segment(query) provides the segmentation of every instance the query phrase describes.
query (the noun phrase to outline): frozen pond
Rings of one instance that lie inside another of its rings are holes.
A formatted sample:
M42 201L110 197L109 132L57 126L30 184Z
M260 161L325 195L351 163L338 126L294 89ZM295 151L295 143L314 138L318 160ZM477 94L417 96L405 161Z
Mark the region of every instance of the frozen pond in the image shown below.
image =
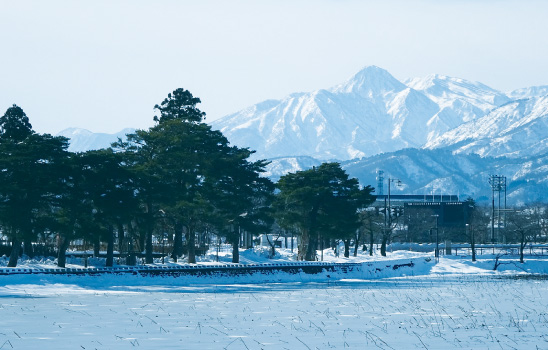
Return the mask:
M163 279L151 279L145 285L119 286L115 284L53 282L0 284L0 349L304 349L548 349L548 281L544 278L513 278L497 276L452 275L397 278L367 281L361 280L345 280L333 282L299 282L232 285L228 284L171 285Z

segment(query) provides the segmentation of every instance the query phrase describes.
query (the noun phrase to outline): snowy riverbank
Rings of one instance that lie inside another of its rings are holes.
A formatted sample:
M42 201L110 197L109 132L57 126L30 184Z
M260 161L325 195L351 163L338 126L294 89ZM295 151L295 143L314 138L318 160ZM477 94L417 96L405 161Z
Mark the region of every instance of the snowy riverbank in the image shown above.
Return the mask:
M548 304L546 300L548 293L548 260L541 257L528 259L520 265L515 257L505 256L497 271L493 270L495 256L483 256L474 264L469 257L444 256L437 263L432 254L403 251L390 252L387 257L362 255L355 258L338 258L326 250L323 257L328 262L354 263L362 267L345 272L326 271L315 274L277 272L271 274L183 276L153 276L134 274L103 274L92 276L33 274L0 275L0 349L146 349L311 349L447 349L451 348L484 349L548 349ZM242 262L248 265L268 262L284 264L291 262L291 254L282 250L275 260L267 259L260 250L242 251ZM23 260L19 268L33 269L54 268L54 261ZM198 265L207 266L218 264L205 256ZM156 262L155 267L185 265ZM228 256L220 256L220 263L227 265ZM98 259L96 269L102 266ZM82 267L74 263L71 268Z
M54 259L21 259L17 268L7 268L7 257L0 258L0 275L9 275L10 280L5 280L5 276L0 276L0 285L5 283L39 281L46 279L51 282L58 280L65 282L72 278L77 277L81 279L86 276L75 276L84 272L102 274L102 276L92 276L100 279L102 284L108 283L110 277L118 284L122 280L130 284L143 284L150 283L150 278L154 278L154 271L178 279L168 282L180 285L191 283L258 283L281 282L312 281L320 282L347 279L358 279L362 280L433 275L499 275L548 274L548 256L532 256L526 259L525 263L520 264L516 256L501 256L498 261L499 265L494 271L496 255L480 255L476 262L472 262L470 257L454 256L443 256L437 261L432 253L428 253L400 250L387 253L386 257L378 255L370 256L362 251L355 257L337 257L331 249L323 251L323 262L295 262L295 255L288 249L279 249L273 259L268 258L268 251L263 248L241 250L241 264L232 264L230 252L215 253L200 257L197 264L190 265L183 262L174 263L157 259L154 264L130 267L116 264L113 268L104 268L105 259L88 258L88 267L84 268L83 258L68 258L67 269L60 269L56 267ZM66 272L46 277L45 272ZM268 270L263 267L272 265L280 267ZM223 272L223 267L231 269L232 273ZM306 269L311 266L321 267L318 269ZM238 268L243 271L234 273ZM31 277L31 273L40 275ZM288 266L295 267L288 270Z

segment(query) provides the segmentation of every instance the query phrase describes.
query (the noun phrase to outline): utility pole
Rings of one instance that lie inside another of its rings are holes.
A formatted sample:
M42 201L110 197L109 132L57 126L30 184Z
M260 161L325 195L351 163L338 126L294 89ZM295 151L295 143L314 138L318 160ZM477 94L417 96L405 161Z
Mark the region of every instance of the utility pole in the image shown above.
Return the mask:
M398 179L388 178L388 195L385 199L385 206L384 204L385 212L384 237L387 237L389 230L392 230L391 223L392 225L391 212L391 182L395 182L398 187L401 186L401 180ZM388 209L387 206L387 198L388 200Z
M432 216L436 218L436 228L435 226L436 232L436 240L435 257L437 262L439 262L439 229L438 225L439 215L437 214L433 215Z

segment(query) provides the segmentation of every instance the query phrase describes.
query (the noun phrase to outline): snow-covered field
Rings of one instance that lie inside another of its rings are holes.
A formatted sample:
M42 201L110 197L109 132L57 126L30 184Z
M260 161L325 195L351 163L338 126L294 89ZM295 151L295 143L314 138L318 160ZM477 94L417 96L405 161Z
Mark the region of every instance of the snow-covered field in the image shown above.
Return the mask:
M486 256L474 264L468 258L442 257L437 264L431 254L397 251L385 258L362 256L351 260L364 262L364 270L345 275L325 272L317 275L289 274L232 277L228 276L192 277L149 277L128 275L78 276L37 275L18 275L0 276L0 349L331 349L454 349L548 349L548 261L541 258L527 260L524 265L514 263L515 256L493 272L493 257ZM413 260L413 268L390 269L385 266ZM263 252L242 252L250 263L264 256ZM22 266L38 266L46 262L28 262ZM376 275L366 272L384 268L384 272ZM338 259L326 252L325 259ZM285 260L283 251L278 260Z

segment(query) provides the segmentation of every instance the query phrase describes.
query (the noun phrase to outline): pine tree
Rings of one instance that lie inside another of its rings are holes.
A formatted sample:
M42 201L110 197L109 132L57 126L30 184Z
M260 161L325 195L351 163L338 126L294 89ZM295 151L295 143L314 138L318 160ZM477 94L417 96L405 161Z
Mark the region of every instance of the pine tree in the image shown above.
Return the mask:
M156 116L154 117L154 121L161 123L176 119L190 123L201 123L205 118L205 113L201 111L195 106L202 101L198 98L193 96L189 91L182 88L179 88L168 94L168 97L164 99L160 105L155 105L154 108L160 112L160 117Z
M30 124L29 119L21 108L14 104L12 107L8 108L4 115L0 119L0 139L5 140L10 140L14 142L18 142L22 141L35 132L32 129L32 125Z
M226 233L226 227L238 221L240 226L245 226L251 231L259 224L267 221L264 211L258 203L265 199L258 199L273 188L270 181L259 176L259 172L263 170L265 162L248 162L251 151L231 146L221 132L212 130L210 126L202 122L205 115L195 105L201 101L184 89L177 89L164 100L161 105L154 106L161 114L155 117L156 125L148 130L140 130L128 136L127 142L120 142L115 145L126 155L126 163L133 173L139 199L143 209L143 225L146 229L146 241L147 263L152 261L152 236L159 223L169 219L175 231L173 258L177 258L181 252L183 230L184 231L189 263L196 263L195 251L196 235L211 224ZM232 238L234 231L226 236ZM247 216L243 220L244 212Z
M24 240L27 252L31 252L32 241L35 237L41 215L48 216L51 212L52 203L56 200L60 184L58 168L60 164L67 155L66 149L68 145L67 139L62 137L54 137L47 134L41 135L33 132L26 116L22 109L13 105L0 120L0 221L4 230L12 240L12 249L8 266L16 266L21 244Z
M239 248L240 234L242 230L248 234L268 233L273 223L273 219L270 206L273 199L274 185L269 179L260 175L263 171L268 162L262 160L251 162L249 158L253 152L245 148L231 147L224 147L219 149L219 156L214 163L210 177L211 185L211 196L215 210L217 230L221 231L233 247L233 263L239 263Z
M160 219L164 220L166 214L177 221L176 228L185 227L186 231L189 256L189 262L194 263L194 243L195 231L200 222L199 213L207 211L206 202L198 188L202 182L202 174L203 163L207 161L210 149L207 140L213 140L212 135L216 135L209 126L201 122L206 115L195 106L201 101L185 89L176 89L161 104L154 107L161 115L153 117L157 124L148 130L139 130L129 135L127 141L115 143L114 147L124 152L127 167L133 174L134 183L137 189L137 197L141 204L142 210L140 217L145 236L145 263L152 263L152 243L154 231ZM176 250L180 250L180 231L176 231Z
M330 238L335 239L351 239L359 225L358 209L366 206L374 201L373 190L370 186L360 189L357 179L349 179L348 175L341 168L339 163L326 163L309 170L290 173L280 178L277 186L280 191L276 197L275 203L276 217L280 226L289 230L296 230L300 235L299 251L298 256L300 260L316 261L316 250L320 239Z
M105 149L88 151L80 155L80 166L82 170L83 182L82 187L86 188L86 197L91 200L91 213L87 214L96 224L94 230L90 232L94 241L107 241L107 257L106 266L113 266L114 238L114 228L118 230L119 240L123 241L124 231L124 225L129 223L137 211L137 204L129 172L122 166L123 158L121 154L114 153L111 148Z

